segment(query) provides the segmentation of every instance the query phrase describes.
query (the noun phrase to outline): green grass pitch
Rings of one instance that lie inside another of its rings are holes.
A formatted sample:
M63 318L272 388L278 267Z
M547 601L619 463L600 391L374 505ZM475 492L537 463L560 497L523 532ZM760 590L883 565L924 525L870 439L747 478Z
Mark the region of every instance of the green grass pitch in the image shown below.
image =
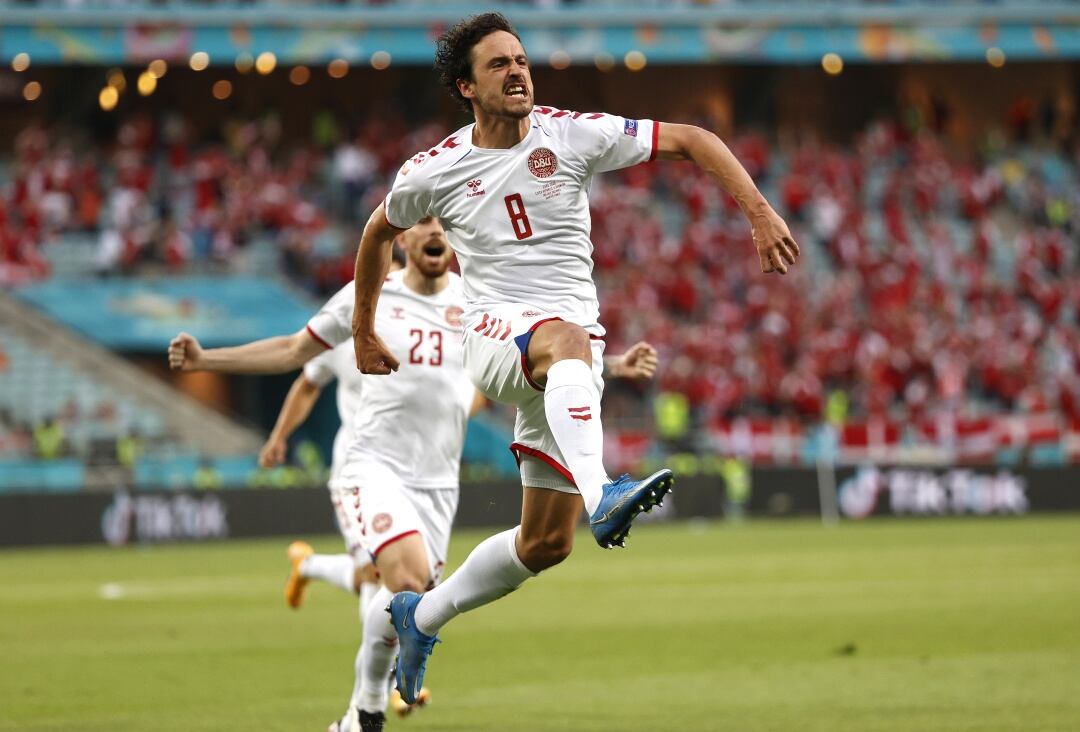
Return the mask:
M573 557L504 600L459 618L446 628L427 669L434 704L404 723L391 719L388 730L571 730L903 731L1080 730L1080 516L1011 519L881 520L826 529L810 521L641 526L623 551L602 552L583 534ZM238 541L218 544L121 549L11 550L0 552L0 730L163 731L324 730L347 702L358 635L355 600L330 586L314 586L300 612L287 609L281 599L286 541ZM452 561L458 563L485 532L460 532L451 547ZM339 540L321 537L317 549L338 552Z

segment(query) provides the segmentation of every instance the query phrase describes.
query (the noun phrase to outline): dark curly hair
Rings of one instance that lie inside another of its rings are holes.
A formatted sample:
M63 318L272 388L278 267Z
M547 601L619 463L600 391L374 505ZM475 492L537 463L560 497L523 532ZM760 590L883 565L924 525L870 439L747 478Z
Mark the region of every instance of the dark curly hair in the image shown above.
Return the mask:
M499 12L489 12L464 19L451 27L439 37L436 43L435 66L441 81L454 99L456 99L465 111L472 112L471 102L463 97L457 86L458 79L472 79L471 58L471 49L487 35L497 31L505 31L515 36L520 42L520 37L508 20Z

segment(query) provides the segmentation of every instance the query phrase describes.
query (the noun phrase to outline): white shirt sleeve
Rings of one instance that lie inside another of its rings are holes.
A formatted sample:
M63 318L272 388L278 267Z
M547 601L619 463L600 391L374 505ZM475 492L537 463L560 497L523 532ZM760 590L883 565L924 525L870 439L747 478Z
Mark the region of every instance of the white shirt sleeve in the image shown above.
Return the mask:
M423 165L427 153L419 153L399 170L392 187L385 200L385 213L388 223L397 228L406 229L414 225L421 219L431 214L430 210L432 198L430 177Z
M354 299L354 285L349 283L335 294L308 322L307 329L312 336L329 350L352 337L352 319Z
M303 373L306 380L310 383L321 388L332 382L336 376L332 361L334 354L332 351L328 351L308 361L303 368Z
M648 119L637 120L604 114L599 116L590 114L581 116L575 120L574 139L580 141L586 164L593 173L622 169L655 159L659 123Z

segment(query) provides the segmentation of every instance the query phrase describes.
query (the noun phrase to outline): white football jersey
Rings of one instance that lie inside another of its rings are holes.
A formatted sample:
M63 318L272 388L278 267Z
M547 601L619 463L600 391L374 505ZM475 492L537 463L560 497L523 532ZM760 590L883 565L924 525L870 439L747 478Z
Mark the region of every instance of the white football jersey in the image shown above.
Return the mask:
M406 486L414 488L443 488L458 487L460 460L468 417L475 390L464 371L462 317L464 301L460 277L450 272L448 286L433 296L420 295L405 286L404 271L391 273L384 284L375 315L375 331L400 363L399 371L383 376L358 374L362 384L360 400L352 418L352 429L342 469L352 463L372 462L384 465L394 472ZM354 287L351 283L335 294L308 323L309 332L330 348L346 342L351 350Z
M603 335L592 268L591 220L587 195L593 174L640 164L655 158L659 123L595 113L578 113L537 106L530 116L530 128L525 138L511 149L482 149L472 145L473 124L462 128L434 148L416 155L402 167L385 201L386 219L395 227L408 228L429 214L440 218L459 260L468 306L464 323L470 327L485 311L504 304L525 303L578 324L595 335Z
M304 376L311 383L323 388L337 378L336 403L341 425L334 438L330 476L332 480L338 476L343 466L350 437L352 433L353 419L360 406L363 381L363 374L356 368L355 353L351 339L307 362L303 370Z

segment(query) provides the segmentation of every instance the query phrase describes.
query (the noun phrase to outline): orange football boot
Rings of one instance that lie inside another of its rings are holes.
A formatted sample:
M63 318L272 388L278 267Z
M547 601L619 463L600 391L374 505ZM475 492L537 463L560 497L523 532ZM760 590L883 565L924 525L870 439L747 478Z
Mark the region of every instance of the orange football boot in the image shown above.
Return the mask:
M302 576L300 570L302 563L315 552L309 543L298 539L288 546L287 555L291 566L291 570L284 589L284 596L287 603L292 609L297 609L302 605L309 579Z

